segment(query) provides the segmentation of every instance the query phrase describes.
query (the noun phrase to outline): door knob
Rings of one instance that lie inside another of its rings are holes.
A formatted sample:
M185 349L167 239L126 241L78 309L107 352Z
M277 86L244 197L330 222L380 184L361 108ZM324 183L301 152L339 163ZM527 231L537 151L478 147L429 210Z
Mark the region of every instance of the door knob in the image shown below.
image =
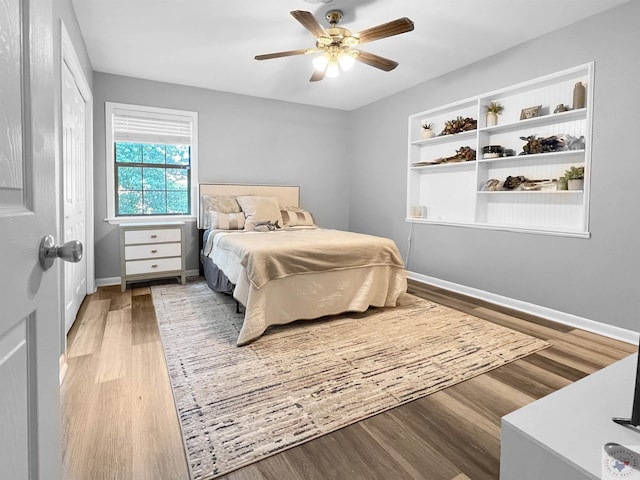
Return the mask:
M55 245L54 238L50 235L46 235L41 241L39 249L39 260L41 265L44 270L48 270L53 264L56 258L60 258L65 261L76 263L82 259L83 253L83 246L81 242L77 240L73 240L65 243L62 245Z

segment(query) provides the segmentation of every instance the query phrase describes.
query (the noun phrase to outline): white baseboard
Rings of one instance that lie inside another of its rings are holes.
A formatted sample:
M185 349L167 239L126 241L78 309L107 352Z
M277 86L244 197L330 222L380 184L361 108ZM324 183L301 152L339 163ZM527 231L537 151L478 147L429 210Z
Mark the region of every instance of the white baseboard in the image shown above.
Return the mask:
M121 277L108 277L106 278L98 278L96 279L96 283L97 287L109 286L118 285L121 283Z
M413 272L407 272L409 278L413 280L438 287L522 312L533 315L565 325L577 328L632 344L638 344L640 336L638 332L633 331L610 325L530 303L495 294L481 290Z
M96 279L96 285L99 287L103 286L107 286L120 285L121 283L121 277L110 277L100 278ZM185 270L185 276L188 277L198 276L200 271L196 269L194 270Z

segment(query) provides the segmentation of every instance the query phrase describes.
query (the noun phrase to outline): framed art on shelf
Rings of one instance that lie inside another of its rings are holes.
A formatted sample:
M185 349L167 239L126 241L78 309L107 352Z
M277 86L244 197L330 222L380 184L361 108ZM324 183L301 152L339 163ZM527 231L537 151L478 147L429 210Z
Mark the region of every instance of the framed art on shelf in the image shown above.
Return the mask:
M542 105L537 106L525 108L521 110L520 119L521 120L523 120L533 118L540 116L541 110Z

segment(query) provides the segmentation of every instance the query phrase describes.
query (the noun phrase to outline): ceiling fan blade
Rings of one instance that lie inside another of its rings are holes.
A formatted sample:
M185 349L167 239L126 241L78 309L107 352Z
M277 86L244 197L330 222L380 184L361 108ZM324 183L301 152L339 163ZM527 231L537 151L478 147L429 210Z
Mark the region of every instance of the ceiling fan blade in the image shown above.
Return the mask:
M307 11L296 10L289 13L309 31L317 38L320 37L328 37L326 30L320 25L316 19L311 13Z
M414 22L407 17L403 17L377 26L366 29L354 35L360 39L360 44L362 44L388 37L404 33L414 30Z
M319 71L316 69L314 69L314 71L310 79L310 82L316 82L324 79L326 70L320 71Z
M254 58L257 60L263 60L277 58L307 54L305 53L310 53L308 48L304 49L300 49L273 53L260 55L256 55Z
M360 51L358 55L354 59L360 62L385 71L390 71L398 66L398 62L373 54L364 51Z

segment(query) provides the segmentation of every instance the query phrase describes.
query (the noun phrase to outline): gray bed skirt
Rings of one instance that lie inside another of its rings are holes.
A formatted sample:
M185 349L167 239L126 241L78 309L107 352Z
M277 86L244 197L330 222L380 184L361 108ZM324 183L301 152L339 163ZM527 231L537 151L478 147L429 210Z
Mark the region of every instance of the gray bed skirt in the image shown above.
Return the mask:
M232 294L235 286L229 280L226 276L209 257L204 255L202 248L205 243L206 245L207 238L210 232L206 229L200 236L202 243L200 246L200 261L202 265L205 278L208 285L213 290L218 292Z

